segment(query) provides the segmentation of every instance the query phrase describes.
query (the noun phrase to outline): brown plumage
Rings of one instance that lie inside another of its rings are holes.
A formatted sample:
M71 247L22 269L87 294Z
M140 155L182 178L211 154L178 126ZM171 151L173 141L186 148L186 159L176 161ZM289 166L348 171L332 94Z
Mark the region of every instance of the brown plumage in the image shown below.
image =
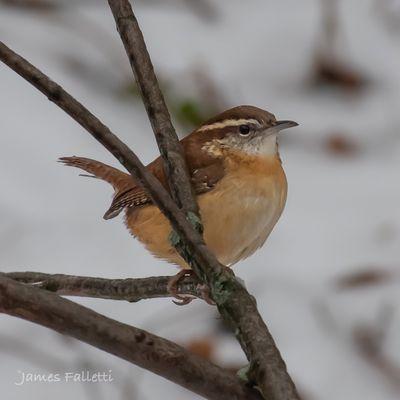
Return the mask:
M197 197L204 226L204 237L207 244L221 262L230 265L250 255L263 244L282 212L286 197L286 180L277 151L276 134L281 129L272 114L258 108L249 106L241 106L228 110L209 120L181 141L195 192ZM104 215L105 219L113 218L125 209L125 223L132 234L136 237L156 256L167 260L184 268L189 268L169 242L170 224L141 187L136 184L129 174L94 160L78 157L64 157L59 160L67 165L77 167L111 184L115 192L111 206ZM168 187L164 173L161 156L146 166L160 181L168 191ZM290 126L295 126L289 121L283 121Z

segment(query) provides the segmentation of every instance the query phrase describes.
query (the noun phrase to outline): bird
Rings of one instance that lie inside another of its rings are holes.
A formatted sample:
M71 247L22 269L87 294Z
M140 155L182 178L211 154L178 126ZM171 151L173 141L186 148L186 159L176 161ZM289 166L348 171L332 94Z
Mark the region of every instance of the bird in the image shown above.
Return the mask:
M191 133L180 140L188 168L192 185L197 199L204 228L203 232L205 243L215 255L219 262L229 267L250 256L264 244L283 211L287 196L287 181L278 149L278 135L282 130L297 126L297 122L286 120L277 120L274 115L258 107L242 105L227 110L206 121ZM58 159L64 164L82 169L93 177L100 179L112 185L114 193L111 205L104 215L104 219L108 220L124 212L125 216L125 224L132 235L140 241L154 256L186 270L191 268L170 243L171 224L154 203L148 193L127 173L98 161L83 157L71 156ZM162 183L165 188L169 190L162 159L159 157L145 167Z

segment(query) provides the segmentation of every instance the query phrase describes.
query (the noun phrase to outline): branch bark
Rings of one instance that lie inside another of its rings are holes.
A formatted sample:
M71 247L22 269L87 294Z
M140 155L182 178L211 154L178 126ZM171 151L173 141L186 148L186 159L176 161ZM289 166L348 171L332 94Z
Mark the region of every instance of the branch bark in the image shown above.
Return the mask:
M225 320L230 323L250 363L249 378L260 387L265 398L272 400L298 400L299 398L292 380L287 372L285 364L273 339L259 313L254 299L227 268L223 267L206 246L201 236L194 230L184 214L155 177L149 173L134 153L88 110L57 84L24 59L0 42L0 59L16 72L32 84L79 123L112 153L137 181L142 185L169 220L179 239L174 243L187 262L191 265L199 279L210 286L212 296ZM128 1L110 1L117 12L116 19L120 31L136 37L132 40L144 41ZM163 147L161 152L169 152L169 146ZM126 41L125 46L130 48L130 42ZM165 134L165 141L172 140ZM140 48L147 52L143 43ZM150 115L150 118L158 118L157 115ZM120 35L125 41L125 34ZM174 159L181 155L176 153ZM164 129L161 122L159 128ZM135 66L140 69L142 64ZM141 76L147 76L144 72ZM184 180L179 180L183 184Z
M153 372L194 392L209 399L222 400L240 399L253 400L260 400L261 396L256 390L246 387L238 377L200 357L190 353L179 345L140 329L124 324L101 315L87 308L52 293L19 283L0 274L0 312L13 316L19 317L75 338Z
M183 150L171 121L169 113L162 93L159 87L152 63L141 31L128 1L119 1L109 0L108 2L112 11L123 43L127 54L148 115L162 156L164 160L164 167L173 198L179 207L183 209L186 216L190 212L199 218L199 211L196 199L190 181L188 169L183 154Z
M59 274L50 274L38 272L26 271L28 272L16 272L4 273L3 275L18 282L33 285L34 287L42 289L65 296L75 296L128 301L135 302L146 299L172 297L167 287L171 276L165 276L129 279L107 279L95 277L78 276ZM189 295L202 298L201 288L199 288L200 281L195 278L187 276L178 282L177 287L177 293L181 295Z

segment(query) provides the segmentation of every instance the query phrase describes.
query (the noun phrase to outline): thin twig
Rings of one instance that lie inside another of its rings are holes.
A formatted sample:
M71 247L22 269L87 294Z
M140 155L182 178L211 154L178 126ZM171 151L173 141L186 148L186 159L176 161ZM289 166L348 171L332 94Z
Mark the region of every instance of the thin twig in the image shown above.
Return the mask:
M188 351L174 343L145 331L119 322L101 315L89 309L57 295L31 286L22 284L6 277L2 274L0 278L0 312L19 317L49 328L72 337L101 349L155 373L209 399L242 399L261 400L256 391L248 388L233 374Z
M28 271L26 272L15 272L5 273L4 276L22 283L33 285L37 288L39 288L65 296L75 296L119 300L125 300L131 302L136 302L145 299L171 297L168 287L168 283L171 278L170 276L164 276L130 279L107 279L95 277L79 276L60 274L51 274ZM201 288L199 287L200 281L193 277L187 276L180 280L177 285L177 294L194 296L200 298L202 297Z

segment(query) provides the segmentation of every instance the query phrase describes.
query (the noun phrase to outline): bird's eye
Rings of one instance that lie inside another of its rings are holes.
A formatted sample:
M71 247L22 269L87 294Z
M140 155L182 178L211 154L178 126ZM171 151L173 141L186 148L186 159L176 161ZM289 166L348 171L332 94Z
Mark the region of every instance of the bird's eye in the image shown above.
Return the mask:
M250 129L249 125L240 125L239 128L240 135L245 136L246 136L250 133Z

